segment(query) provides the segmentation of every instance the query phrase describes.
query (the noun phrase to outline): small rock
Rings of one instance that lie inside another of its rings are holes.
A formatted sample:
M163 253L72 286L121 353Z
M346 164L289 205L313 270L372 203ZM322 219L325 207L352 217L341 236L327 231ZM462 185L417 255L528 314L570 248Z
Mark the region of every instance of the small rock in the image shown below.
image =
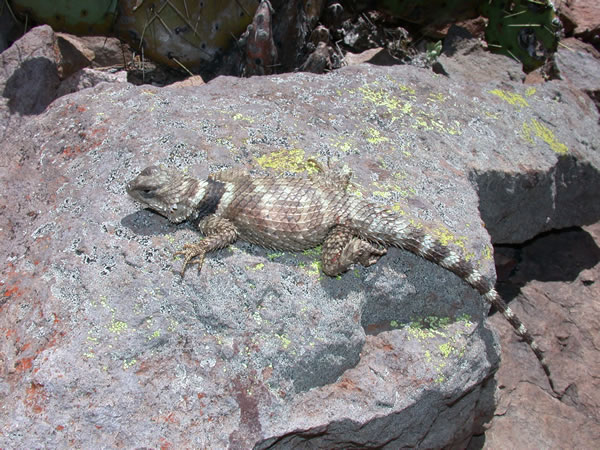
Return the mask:
M353 65L367 63L377 65L386 66L400 63L401 62L397 59L386 49L379 47L377 48L370 49L357 54L348 52L344 55L344 59L348 65Z
M0 90L3 94L0 98L0 110L4 109L5 104L11 113L18 113L22 115L40 114L56 96L56 91L60 82L58 67L58 51L56 41L56 36L51 27L44 25L32 29L7 49L0 56L0 65L2 69L2 75L0 75Z
M583 270L580 274L579 278L583 285L588 286L593 285L596 281L597 273L590 269L586 269L588 270Z
M76 72L85 67L90 66L95 57L94 51L88 48L80 38L66 33L56 33L58 47L60 51L61 58L59 66L59 75L62 79L66 79Z
M319 42L323 42L328 44L330 39L329 29L322 25L320 25L314 29L311 34L310 41L316 46Z
M315 51L311 53L303 65L301 66L300 71L306 72L310 72L318 74L324 73L327 70L331 70L332 65L331 60L331 55L332 51L325 42L319 42Z
M189 86L200 86L204 84L205 84L205 82L200 75L194 75L184 80L170 84L168 87L175 88L177 88Z

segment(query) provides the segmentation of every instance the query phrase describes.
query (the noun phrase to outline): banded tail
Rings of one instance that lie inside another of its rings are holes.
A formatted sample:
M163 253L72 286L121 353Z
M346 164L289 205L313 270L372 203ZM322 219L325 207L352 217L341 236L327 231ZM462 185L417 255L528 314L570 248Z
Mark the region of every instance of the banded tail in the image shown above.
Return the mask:
M493 306L500 311L513 328L516 334L527 343L539 361L548 379L550 386L554 391L554 387L550 374L550 370L542 352L525 326L496 291L493 283L487 279L468 261L463 258L460 254L449 248L420 228L413 225L408 221L384 209L360 202L354 205L355 214L352 220L353 225L362 239L388 246L392 246L407 250L444 268L455 274L476 290ZM375 207L377 212L373 213Z

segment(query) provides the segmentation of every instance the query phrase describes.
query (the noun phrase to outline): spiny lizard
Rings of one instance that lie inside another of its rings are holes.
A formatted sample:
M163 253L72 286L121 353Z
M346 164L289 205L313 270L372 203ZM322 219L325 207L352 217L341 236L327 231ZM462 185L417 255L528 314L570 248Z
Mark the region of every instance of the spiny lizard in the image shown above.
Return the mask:
M254 177L244 172L234 170L214 173L205 180L199 180L172 169L150 165L127 185L127 192L136 200L175 223L199 219L198 226L205 238L197 243L184 245L184 249L175 253L184 256L182 275L189 264L197 264L200 271L206 253L226 247L239 239L265 247L280 250L300 251L322 245L322 269L326 275L335 276L348 270L355 262L369 267L386 253L386 248L392 246L407 250L439 265L454 273L475 289L504 315L515 331L531 348L540 362L553 389L549 368L541 351L524 325L497 293L492 282L484 277L470 262L407 220L383 208L348 194L347 190L350 174L340 174L330 171L307 177L270 176Z

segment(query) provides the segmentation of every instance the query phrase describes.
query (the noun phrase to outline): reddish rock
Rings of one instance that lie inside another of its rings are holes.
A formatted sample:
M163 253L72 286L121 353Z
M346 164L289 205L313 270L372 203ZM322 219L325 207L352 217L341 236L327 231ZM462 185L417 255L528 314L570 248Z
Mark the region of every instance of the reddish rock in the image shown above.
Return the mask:
M509 305L526 323L535 324L529 327L545 353L555 386L555 393L550 392L536 361L516 338L501 316L496 314L489 319L500 333L502 348L502 364L497 374L499 404L485 436L485 448L530 448L535 442L535 447L554 448L592 448L600 439L600 381L596 375L600 370L600 338L597 333L600 326L600 222L581 230L572 230L539 237L519 250L521 263L505 283L512 284L521 290ZM512 297L511 292L504 283L503 295Z
M564 17L563 22L566 22L568 27L573 29L574 35L583 39L600 49L600 3L596 0L565 0L562 5L559 5L561 13Z

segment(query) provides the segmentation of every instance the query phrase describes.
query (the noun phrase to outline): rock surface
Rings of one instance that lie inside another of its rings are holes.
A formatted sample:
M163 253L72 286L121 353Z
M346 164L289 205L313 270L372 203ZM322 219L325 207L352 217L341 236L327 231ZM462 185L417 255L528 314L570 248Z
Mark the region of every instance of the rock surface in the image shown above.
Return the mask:
M552 375L556 389L563 393L560 399L553 397L538 385L532 373L538 363L526 353L500 315L496 314L489 320L499 332L502 344L502 364L498 373L498 407L485 435L485 449L505 448L510 441L512 448L542 447L547 448L591 448L600 438L600 383L597 374L600 369L600 359L598 330L600 326L600 222L584 229L572 229L543 236L515 249L499 248L496 253L518 262L506 279L500 280L499 289L505 298L512 298L511 307L527 323L536 322L537 338L552 369Z
M570 27L576 36L582 38L600 50L600 4L595 0L566 0L563 4L559 5L561 10L561 14L570 22Z
M107 82L60 98L21 117L5 97L0 108L11 119L2 133L0 246L7 259L1 269L0 348L0 447L107 446L271 448L308 447L464 447L492 413L499 343L484 321L488 309L481 298L453 275L417 257L393 249L379 264L331 280L318 271L318 250L297 254L273 252L243 243L208 257L201 275L190 271L182 281L174 272L182 262L172 260L171 253L197 237L192 225L176 226L134 204L125 194L124 184L148 164L161 163L188 169L199 177L228 166L302 174L309 156L353 169L353 190L422 222L441 239L478 261L483 272L493 277L490 240L507 243L529 239L544 230L599 221L600 204L592 201L600 190L598 114L590 99L562 80L532 88L504 79L466 81L463 75L450 79L416 67L357 65L322 76L301 73L242 80L223 76L205 85L167 89ZM551 391L540 367L532 363L529 374L541 390ZM1 86L6 86L20 65L0 75ZM554 330L545 330L548 342L561 340ZM557 395L565 398L568 386L560 382Z
M562 41L563 44L556 54L555 58L556 66L562 79L566 80L587 94L595 103L599 111L600 109L600 53L592 46L573 38L569 38Z

